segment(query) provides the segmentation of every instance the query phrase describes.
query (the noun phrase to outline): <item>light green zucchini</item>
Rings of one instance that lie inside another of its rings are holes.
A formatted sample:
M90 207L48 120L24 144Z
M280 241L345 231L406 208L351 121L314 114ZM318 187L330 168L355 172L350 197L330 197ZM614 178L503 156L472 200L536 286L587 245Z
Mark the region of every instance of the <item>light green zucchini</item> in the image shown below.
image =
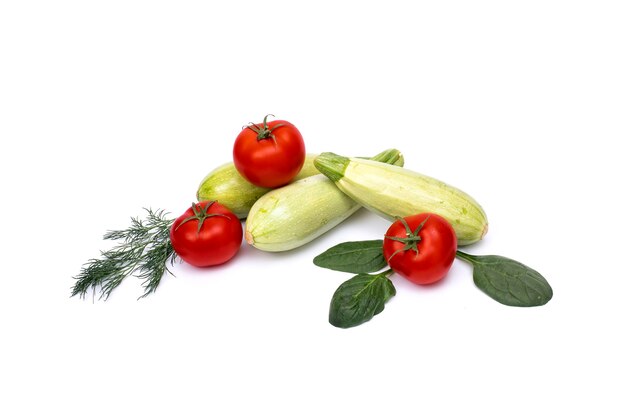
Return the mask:
M311 241L336 226L360 208L359 204L339 190L330 180L323 175L319 174L292 183L288 185L271 191L259 198L250 210L246 223L245 236L247 242L257 248L266 251L274 252L290 250L301 246ZM386 163L402 166L405 160L399 150L391 149L377 155L371 159Z
M459 246L478 242L487 232L488 224L485 212L473 198L464 192L433 178L399 167L359 158L349 158L330 153L322 153L315 161L316 168L334 182L338 188L361 205L382 216L391 220L398 216L403 217L424 212L439 214L450 222L456 233Z
M260 197L272 189L255 186L242 177L236 169L233 163L229 162L218 167L209 173L202 181L198 188L196 196L198 201L214 200L230 209L238 218L243 219L247 217L251 207ZM313 175L319 175L319 171L314 167L314 160L317 154L307 154L305 160L303 167L295 178L294 181L309 177Z

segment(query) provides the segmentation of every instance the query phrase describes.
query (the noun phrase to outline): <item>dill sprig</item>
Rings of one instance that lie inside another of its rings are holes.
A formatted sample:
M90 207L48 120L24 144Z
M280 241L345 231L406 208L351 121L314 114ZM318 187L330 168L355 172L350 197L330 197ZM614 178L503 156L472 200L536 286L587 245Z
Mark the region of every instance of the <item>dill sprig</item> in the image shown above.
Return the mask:
M106 300L114 289L127 277L134 274L143 281L144 294L138 298L144 297L154 292L165 272L171 273L167 267L168 260L172 266L177 256L172 247L169 234L173 220L165 218L167 214L162 210L145 209L147 213L145 220L137 218L131 218L131 225L128 229L109 231L104 235L104 240L112 240L121 242L116 246L108 251L102 251L100 259L92 259L83 265L80 274L73 278L77 280L71 290L71 297L78 295L83 299L90 290L94 294L100 289L100 299Z

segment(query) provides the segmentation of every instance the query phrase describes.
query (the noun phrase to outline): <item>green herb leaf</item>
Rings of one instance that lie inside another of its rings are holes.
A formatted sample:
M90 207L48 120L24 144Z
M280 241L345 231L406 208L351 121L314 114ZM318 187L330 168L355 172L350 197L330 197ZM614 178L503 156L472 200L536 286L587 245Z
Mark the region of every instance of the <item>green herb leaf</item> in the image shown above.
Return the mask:
M483 256L471 255L458 251L456 256L474 265L473 277L475 285L493 299L505 305L524 307L540 306L546 304L553 296L552 288L547 281L541 274L517 261L505 257L493 255Z
M392 272L390 269L382 273L374 275L366 274L359 274L341 284L335 292L331 301L329 316L329 322L334 326L342 328L348 328L356 326L368 321L374 316L384 310L384 306L387 301L396 294L395 288L388 277Z
M168 269L167 265L168 261L173 265L177 256L172 247L169 235L171 226L174 220L167 218L167 214L162 210L145 209L147 213L146 219L131 218L131 225L128 229L110 231L105 234L104 239L118 241L117 245L110 250L102 252L100 258L89 260L82 268L78 276L74 277L76 281L71 290L71 296L79 296L84 299L88 292L92 291L95 299L96 292L100 290L100 298L106 300L114 289L118 287L126 277L136 274L143 282L144 293L140 299L156 291L162 277Z
M387 265L383 255L383 240L371 240L369 241L345 242L332 247L313 259L315 265L333 270L360 274L379 271Z

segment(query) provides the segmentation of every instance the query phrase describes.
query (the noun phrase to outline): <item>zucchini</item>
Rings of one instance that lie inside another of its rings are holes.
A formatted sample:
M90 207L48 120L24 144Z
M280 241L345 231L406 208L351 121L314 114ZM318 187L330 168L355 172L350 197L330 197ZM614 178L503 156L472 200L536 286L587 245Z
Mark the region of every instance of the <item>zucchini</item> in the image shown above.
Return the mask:
M247 218L245 229L245 238L248 243L257 248L266 251L275 252L291 250L309 242L336 226L360 208L359 204L339 190L333 183L323 175L319 174L292 183L283 187L275 189L260 197L252 207ZM389 164L403 165L404 159L399 150L391 149L376 155L373 159Z
M240 219L246 218L251 207L260 197L272 189L255 186L242 177L236 169L233 163L229 162L218 167L209 173L202 181L198 188L196 196L198 201L212 200L216 201L228 208ZM315 175L320 173L314 166L314 160L317 154L306 154L305 163L294 181Z
M450 222L455 231L459 245L466 245L480 241L488 229L487 217L483 209L471 196L460 190L433 178L403 168L365 159L344 157L330 152L321 154L314 161L316 168L333 181L340 190L366 208L390 220L423 212L430 212L440 215Z

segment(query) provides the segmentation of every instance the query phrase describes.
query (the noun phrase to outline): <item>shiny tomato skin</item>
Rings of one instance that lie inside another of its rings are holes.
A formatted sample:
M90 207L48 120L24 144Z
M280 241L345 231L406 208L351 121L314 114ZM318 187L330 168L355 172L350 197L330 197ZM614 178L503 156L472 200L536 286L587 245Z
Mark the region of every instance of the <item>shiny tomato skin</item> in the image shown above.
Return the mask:
M389 239L390 236L401 238L407 238L406 228L400 220L395 221L389 228L383 242L383 254L389 265L395 272L412 282L421 285L434 283L444 278L450 269L455 257L457 246L457 239L454 230L448 221L438 215L431 213L422 213L410 216L404 218L413 233L423 221L427 219L423 226L416 235L422 239L416 244L418 252L416 253L413 249L403 250L405 243Z
M259 134L256 130L263 129L264 123L246 127L240 132L235 141L233 149L233 161L236 168L241 175L251 183L260 187L275 188L291 182L301 169L304 163L306 154L304 140L298 129L288 121L282 120L273 120L266 123L266 128L270 130L273 137L258 139Z
M241 222L235 214L217 202L204 201L195 204L196 210L204 210L208 204L207 216L202 223L202 226L198 232L199 219L195 219L193 206L174 221L170 230L170 239L175 252L187 263L199 267L218 265L226 262L235 256L241 247L243 232ZM194 218L186 221L190 217Z

